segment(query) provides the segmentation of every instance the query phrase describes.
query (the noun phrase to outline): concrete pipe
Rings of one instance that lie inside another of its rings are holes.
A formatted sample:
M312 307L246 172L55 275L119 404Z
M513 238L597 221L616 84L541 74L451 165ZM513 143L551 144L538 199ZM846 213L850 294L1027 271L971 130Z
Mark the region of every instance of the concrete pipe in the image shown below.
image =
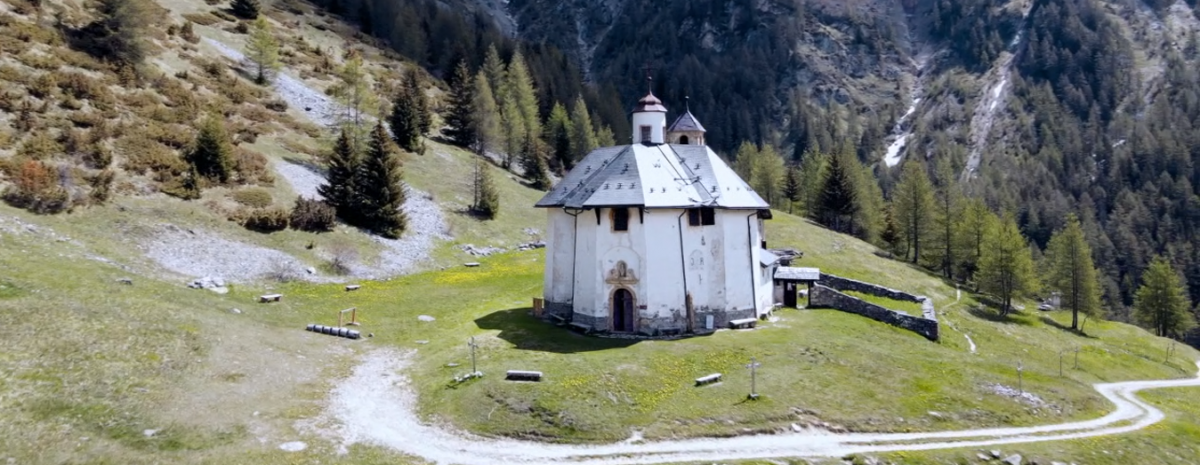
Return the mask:
M306 325L306 330L312 332L317 332L323 334L353 339L358 339L362 336L359 331L341 327L335 327L313 324Z

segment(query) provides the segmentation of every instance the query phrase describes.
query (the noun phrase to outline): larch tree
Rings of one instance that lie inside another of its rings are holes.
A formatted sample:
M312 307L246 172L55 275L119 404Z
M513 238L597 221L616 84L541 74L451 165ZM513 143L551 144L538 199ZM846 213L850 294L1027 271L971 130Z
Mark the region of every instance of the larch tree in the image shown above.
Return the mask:
M358 224L358 204L356 190L354 183L360 162L359 154L353 150L348 132L343 129L336 141L327 166L325 184L318 186L318 192L326 202L335 208L338 216L349 223Z
M504 83L507 82L507 74L504 63L499 53L494 44L490 45L486 53L484 62L479 72L483 74L487 81L492 87L493 98L498 104L503 101L506 96L504 93Z
M978 275L979 287L982 292L995 296L1000 302L1000 315L1005 316L1011 312L1013 300L1018 297L1028 295L1037 291L1038 287L1030 246L1020 231L1012 215L1006 215L1000 222L998 226L985 237Z
M828 156L821 152L811 151L805 153L799 164L800 175L801 195L800 204L804 214L814 220L819 220L819 210L817 204L817 200L823 187L826 172L828 168Z
M1066 226L1051 237L1045 254L1049 264L1048 287L1059 292L1062 306L1072 311L1071 329L1079 330L1079 313L1095 316L1100 314L1100 285L1091 250L1077 217L1073 214L1068 216Z
M573 106L570 121L571 125L570 134L570 147L571 157L567 166L569 168L599 146L594 128L593 122L583 96L578 96Z
M485 73L481 72L476 75L474 81L475 91L473 96L472 115L474 119L475 137L471 145L472 149L478 154L483 155L490 151L495 151L503 147L504 141L501 126L501 117L491 86Z
M1142 283L1135 296L1133 315L1138 324L1151 329L1156 335L1164 337L1179 337L1196 325L1195 316L1191 313L1184 280L1165 257L1156 255L1142 275Z
M226 183L232 178L234 169L233 154L233 146L221 119L210 115L202 124L199 132L190 149L185 155L185 160L195 167L197 173L202 177L218 183Z
M357 153L363 153L369 133L368 120L379 110L378 101L372 88L369 73L364 69L361 54L357 51L351 51L345 63L338 73L339 81L332 89L332 93L342 109L337 116L338 125L347 132L352 150Z
M985 239L990 231L996 227L998 219L987 206L982 199L970 198L965 201L957 228L959 232L957 239L961 244L956 248L960 251L957 266L959 275L965 280L969 281L974 279L979 266L979 262L983 252Z
M793 215L795 204L801 200L803 192L800 182L801 175L798 166L792 165L787 168L785 177L782 195L788 202L788 213Z
M785 163L782 157L772 146L764 144L757 149L757 154L753 159L754 183L750 186L771 205L776 206L782 203L783 178L786 171Z
M859 190L854 181L855 175L850 171L856 168L844 153L838 153L830 156L820 191L816 200L816 208L818 221L836 231L841 232L847 232L852 224L852 219L859 207L857 198Z
M895 253L898 247L901 237L898 225L896 223L894 215L894 210L890 204L885 208L884 220L884 224L880 239L888 248L888 252Z
M936 247L934 264L946 278L953 278L956 261L956 247L958 243L956 236L958 229L956 225L962 214L962 194L955 174L947 158L938 159L935 168L935 179L937 184L935 198L935 205L936 211L933 216L933 228L931 232L931 245Z
M539 151L526 149L535 147L534 141L540 139L542 130L538 114L538 103L532 79L521 52L515 52L506 69L506 78L503 86L501 112L504 122L505 136L508 140L509 164L514 156L523 153L526 159ZM527 177L534 178L527 173Z
M232 0L230 3L230 9L233 14L244 19L255 19L259 17L260 11L260 5L258 0Z
M759 154L758 148L752 143L748 141L743 141L736 153L733 165L734 171L750 186L754 185L756 159Z
M473 108L476 92L476 86L465 60L458 63L450 80L449 110L446 119L447 125L446 136L457 145L464 147L470 147L476 136L477 131Z
M384 237L394 239L399 238L407 227L407 218L402 209L406 200L406 195L399 158L394 152L391 141L382 123L378 122L371 133L368 148L356 173L354 184L357 194L361 218L361 226Z
M418 128L421 135L427 134L430 130L432 125L432 113L430 110L429 100L424 90L424 81L417 67L410 67L405 74L403 85L411 97L412 105L417 118Z
M552 186L552 182L549 171L548 162L548 149L540 138L530 138L523 146L521 150L521 157L522 167L525 173L525 177L529 180L533 188L539 190L549 190Z
M905 255L914 263L919 263L922 243L928 237L934 212L933 189L923 163L915 159L907 159L904 164L900 180L893 195L893 205L899 226L905 241Z
M500 206L500 202L499 195L493 180L491 169L483 159L476 159L473 187L474 193L472 207L475 213L481 217L487 219L494 219L498 213Z
M851 233L867 242L877 242L882 230L884 221L883 216L886 204L882 190L870 166L865 165L859 162L853 149L846 152L846 157L853 168L850 172L853 176L853 181L857 190L855 199L857 206L852 218Z
M264 16L259 16L254 22L246 44L246 55L254 65L255 71L255 82L262 85L270 82L272 74L280 68L279 55L279 45L272 33L269 23Z

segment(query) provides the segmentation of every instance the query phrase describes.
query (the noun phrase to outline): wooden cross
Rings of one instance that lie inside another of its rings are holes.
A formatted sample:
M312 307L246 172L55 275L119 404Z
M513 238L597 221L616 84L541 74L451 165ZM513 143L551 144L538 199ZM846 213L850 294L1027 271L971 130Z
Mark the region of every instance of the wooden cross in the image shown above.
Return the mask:
M475 341L473 335L469 341L468 345L471 351L472 373L477 373L476 362L476 348L478 347Z
M757 400L759 396L756 392L756 369L762 365L757 362L755 357L751 357L751 362L745 366L751 370L751 391L749 395L749 399L753 400Z
M646 61L643 66L643 70L645 73L646 80L647 80L648 89L652 94L652 86L653 86L652 82L653 78L652 77L652 73L655 68L651 64L649 61Z

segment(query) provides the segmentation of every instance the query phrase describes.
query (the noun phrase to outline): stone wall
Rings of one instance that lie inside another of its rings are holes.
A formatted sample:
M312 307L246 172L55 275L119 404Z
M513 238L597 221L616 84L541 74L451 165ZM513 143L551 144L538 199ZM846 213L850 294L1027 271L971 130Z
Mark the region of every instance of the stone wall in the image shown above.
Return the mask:
M918 296L877 285L860 281L844 278L828 274L821 273L819 282L817 283L840 291L853 291L885 298L902 301L921 303L928 299L922 296Z
M812 288L810 308L829 308L859 315L894 326L909 330L921 335L932 341L938 341L938 323L935 318L927 317L933 315L932 302L923 296L921 301L926 317L917 317L908 315L885 308L842 293L837 290L822 284L817 284ZM826 279L823 274L822 280Z
M637 331L629 336L657 337L662 336L687 336L685 310L676 310L666 317L650 317L643 314L638 317ZM755 317L756 311L752 308L725 311L708 307L697 307L695 311L695 318L693 335L709 334L717 330L727 328L730 321L740 319ZM609 316L596 317L578 312L574 312L570 304L550 302L544 302L542 320L557 322L551 315L557 315L567 322L576 323L589 327L596 333L607 333L609 326ZM706 319L709 315L713 316L713 326L711 330L705 327Z

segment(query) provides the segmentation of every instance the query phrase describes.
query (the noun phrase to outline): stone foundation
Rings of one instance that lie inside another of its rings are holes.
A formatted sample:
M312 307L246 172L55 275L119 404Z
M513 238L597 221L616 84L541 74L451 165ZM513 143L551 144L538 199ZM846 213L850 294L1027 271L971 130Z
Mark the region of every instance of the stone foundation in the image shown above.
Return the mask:
M756 317L755 309L733 310L727 311L704 307L695 309L695 317L692 334L687 332L686 310L681 309L674 311L672 316L659 318L639 317L637 331L629 336L652 337L700 335L709 334L719 329L727 328L731 320ZM545 302L542 319L550 322L559 323L552 315L561 317L563 321L587 326L595 333L609 333L610 317L606 316L598 317L575 312L570 304L563 303ZM708 330L705 326L708 315L713 315L713 328Z

